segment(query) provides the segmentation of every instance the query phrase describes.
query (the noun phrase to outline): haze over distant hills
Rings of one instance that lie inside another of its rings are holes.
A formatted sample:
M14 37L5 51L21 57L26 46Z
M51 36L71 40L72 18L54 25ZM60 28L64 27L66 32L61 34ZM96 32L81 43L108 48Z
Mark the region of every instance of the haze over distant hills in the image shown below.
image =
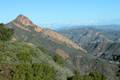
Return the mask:
M95 28L104 29L108 29L119 30L120 28L120 24L114 23L116 24L112 23L109 23L111 24L57 24L45 25L45 28L50 28L54 30L65 29L74 28L72 29L79 28ZM119 23L120 23L120 22L119 21Z

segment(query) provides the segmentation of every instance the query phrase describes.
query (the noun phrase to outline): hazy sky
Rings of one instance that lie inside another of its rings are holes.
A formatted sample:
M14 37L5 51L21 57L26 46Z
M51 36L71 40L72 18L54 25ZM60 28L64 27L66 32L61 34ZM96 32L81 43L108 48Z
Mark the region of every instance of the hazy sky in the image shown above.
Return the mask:
M0 22L2 22L6 23L10 21L20 14L22 14L29 17L34 22L38 24L83 24L96 23L101 21L105 22L104 21L120 20L120 0L0 0Z

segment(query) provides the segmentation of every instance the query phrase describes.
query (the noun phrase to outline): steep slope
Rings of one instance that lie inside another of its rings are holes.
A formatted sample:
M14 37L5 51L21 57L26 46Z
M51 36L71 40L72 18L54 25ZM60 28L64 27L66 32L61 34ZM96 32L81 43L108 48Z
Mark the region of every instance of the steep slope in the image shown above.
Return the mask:
M48 35L51 39L52 40L58 43L65 43L69 48L69 46L76 49L80 50L86 53L88 52L79 46L81 45L77 46L79 45L73 42L69 39L67 37L63 36L60 34L56 32L49 29L47 29L43 32L47 37Z
M33 21L30 20L26 17L22 15L19 15L16 19L7 24L8 27L12 27L12 29L14 25L14 28L19 29L20 27L21 31L23 31L27 33L34 33L34 36L39 35L38 38L41 34L44 38L45 37L56 43L59 43L67 45L69 47L74 48L80 50L84 52L88 52L82 48L72 41L66 37L65 37L58 33L49 29L42 29L42 28L38 26L31 22ZM17 33L17 32L15 29L16 33ZM25 34L24 36L26 36Z

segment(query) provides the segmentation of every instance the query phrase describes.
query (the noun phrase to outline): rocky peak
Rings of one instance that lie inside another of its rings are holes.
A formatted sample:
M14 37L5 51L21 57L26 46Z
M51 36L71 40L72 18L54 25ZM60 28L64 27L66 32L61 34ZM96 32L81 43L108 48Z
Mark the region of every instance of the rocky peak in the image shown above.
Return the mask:
M37 32L43 32L43 29L40 27L36 25L27 17L23 15L19 15L19 17L18 15L16 19L11 22L15 25L17 26L15 27L18 27L28 31L31 31L26 27L23 26L29 26L33 28L35 28L33 29Z
M27 17L23 15L19 15L15 20L15 22L20 23L23 25L28 26L33 26L34 25L31 20Z

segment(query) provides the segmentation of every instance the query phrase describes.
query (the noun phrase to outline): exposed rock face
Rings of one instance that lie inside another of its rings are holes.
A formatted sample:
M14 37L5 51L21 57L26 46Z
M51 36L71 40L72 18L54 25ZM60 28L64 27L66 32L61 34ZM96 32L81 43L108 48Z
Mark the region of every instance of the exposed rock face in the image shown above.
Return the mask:
M35 24L31 23L33 22L29 20L26 16L20 15L14 20L18 23L20 23L26 26L33 26Z
M20 24L13 21L12 23L17 27L29 32L31 32L31 30L29 30L29 29L22 26Z
M46 29L44 32L44 34L50 37L51 38L53 39L51 40L57 41L59 43L65 43L66 45L74 48L82 51L86 53L87 53L87 51L79 46L79 45L75 43L68 38L56 32L49 29Z
M35 31L38 32L43 32L44 30L39 27L35 27Z
M65 50L60 49L56 49L56 54L60 56L65 60L69 58L70 58L69 54L64 51Z
M30 31L29 27L33 28L36 32L43 32L43 29L40 27L34 24L30 19L25 16L21 15L19 15L16 19L11 22L15 25L17 25L15 26L30 32L31 30Z

